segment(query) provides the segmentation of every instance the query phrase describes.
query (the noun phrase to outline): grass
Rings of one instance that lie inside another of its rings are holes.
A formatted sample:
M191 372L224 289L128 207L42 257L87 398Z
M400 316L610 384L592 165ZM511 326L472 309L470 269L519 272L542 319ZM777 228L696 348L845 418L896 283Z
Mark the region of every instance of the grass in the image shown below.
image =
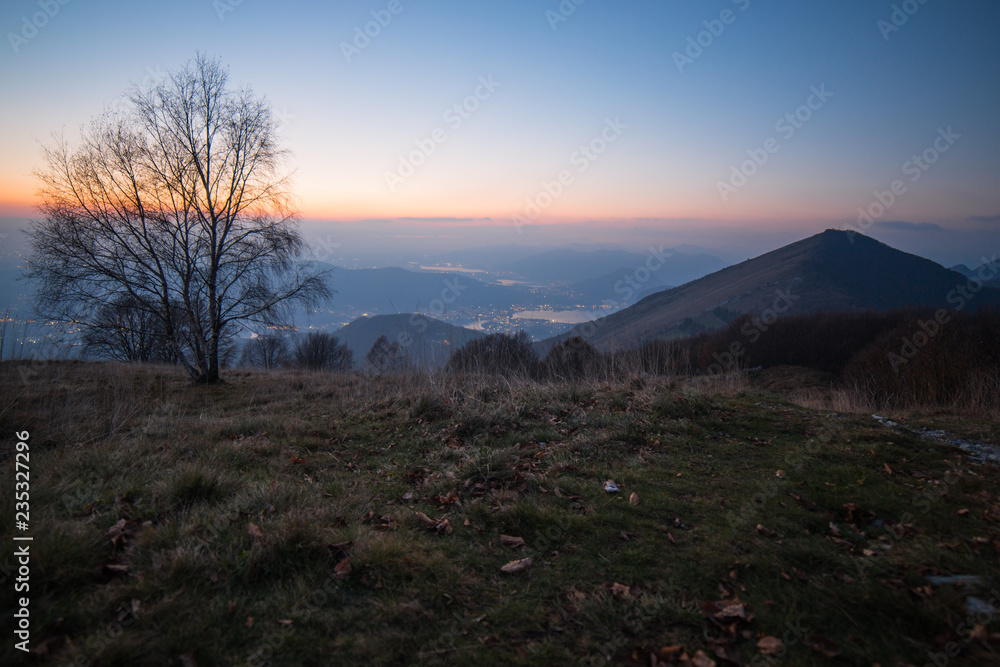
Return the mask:
M31 641L34 664L153 665L507 664L650 664L650 652L666 662L682 650L729 664L849 665L998 664L1000 628L993 614L969 615L970 597L1000 605L1000 471L972 463L960 452L883 427L866 415L809 409L738 383L728 392L671 379L641 378L618 384L537 384L458 375L371 379L356 375L231 372L223 386L195 387L174 369L103 364L1 364L0 415L8 443L14 430L31 432ZM998 429L956 415L906 414L913 422L972 434L996 434ZM0 529L13 534L13 484L3 484ZM926 575L975 575L982 579L973 585L930 585ZM8 637L0 651L2 664L28 664ZM777 655L764 655L757 643L768 636L785 640ZM16 608L9 573L1 600L6 618ZM509 561L531 557L531 567L513 575L500 570ZM740 619L705 604L725 601L744 611ZM522 537L526 545L513 549L500 536ZM3 448L6 468L13 475L12 447ZM601 489L608 478L622 489L613 495ZM10 548L0 570L11 572Z

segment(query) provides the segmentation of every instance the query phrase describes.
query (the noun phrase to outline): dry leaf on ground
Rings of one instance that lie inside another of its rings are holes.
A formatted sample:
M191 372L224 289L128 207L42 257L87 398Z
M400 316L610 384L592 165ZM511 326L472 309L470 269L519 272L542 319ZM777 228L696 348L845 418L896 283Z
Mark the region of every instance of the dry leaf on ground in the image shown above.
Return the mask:
M527 570L531 566L533 562L532 558L527 558L511 561L501 567L502 572L510 574L517 573Z

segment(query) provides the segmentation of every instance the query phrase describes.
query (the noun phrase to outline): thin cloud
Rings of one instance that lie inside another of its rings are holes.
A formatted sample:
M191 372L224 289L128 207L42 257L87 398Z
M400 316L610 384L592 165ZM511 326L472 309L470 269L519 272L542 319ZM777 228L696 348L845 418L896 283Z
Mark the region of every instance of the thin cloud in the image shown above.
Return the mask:
M904 221L887 221L877 223L878 227L889 230L920 232L942 232L946 231L944 227L935 223L916 223Z

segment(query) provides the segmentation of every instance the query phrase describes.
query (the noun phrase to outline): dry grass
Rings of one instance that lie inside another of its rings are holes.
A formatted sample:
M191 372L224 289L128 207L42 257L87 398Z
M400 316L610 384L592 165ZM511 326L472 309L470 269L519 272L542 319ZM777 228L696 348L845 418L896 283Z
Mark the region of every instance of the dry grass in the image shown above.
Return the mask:
M771 664L756 646L761 636L783 636L791 625L828 638L841 654L834 662L795 638L781 664L922 664L949 641L958 642L962 664L992 664L998 657L989 623L975 642L965 642L959 626L969 596L987 599L1000 584L999 471L970 463L959 452L884 428L866 416L808 410L755 388L753 374L686 379L639 376L619 381L533 382L467 374L386 376L232 372L221 386L195 387L174 368L72 363L0 365L0 422L5 430L31 430L32 524L32 644L50 651L34 660L44 664L155 665L479 664L648 664L648 654L676 644L693 653L733 650L748 662ZM703 603L739 599L756 617L732 629L709 619ZM983 579L971 588L929 587L926 574L971 574ZM969 429L974 420L953 415L922 415L927 424ZM503 574L501 565L528 556L534 564L521 574ZM0 656L5 665L20 661L8 642ZM525 538L519 550L503 544L501 535ZM623 492L608 495L600 485L613 478ZM5 486L0 502L12 508L12 485ZM4 512L0 527L13 531L11 512ZM12 609L11 589L4 587L3 608ZM124 536L111 529L124 519Z

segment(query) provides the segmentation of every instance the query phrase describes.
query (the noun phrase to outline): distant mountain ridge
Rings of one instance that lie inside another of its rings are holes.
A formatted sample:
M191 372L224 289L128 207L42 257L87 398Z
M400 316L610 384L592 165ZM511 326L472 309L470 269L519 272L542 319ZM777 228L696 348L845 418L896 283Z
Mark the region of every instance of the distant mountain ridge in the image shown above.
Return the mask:
M822 311L887 310L904 306L928 306L961 309L1000 304L1000 291L985 288L973 294L968 289L969 278L924 258L908 254L863 235L836 230L829 230L677 287L648 296L632 306L539 343L542 352L568 337L580 335L602 350L630 348L658 338L672 338L721 327L738 314L751 313L766 319L780 314Z
M384 334L390 342L399 342L403 354L414 365L424 368L434 368L443 365L458 348L483 335L477 331L449 324L421 314L404 313L360 318L332 333L353 351L355 368L364 368L366 356L378 338Z
M716 257L706 254L684 254L673 249L658 246L644 253L607 249L583 251L571 248L554 249L507 264L504 268L530 280L549 283L558 282L570 284L579 289L592 293L597 290L606 295L604 299L615 299L614 287L617 283L644 267L653 273L653 279L663 286L682 284L722 268L727 264Z

